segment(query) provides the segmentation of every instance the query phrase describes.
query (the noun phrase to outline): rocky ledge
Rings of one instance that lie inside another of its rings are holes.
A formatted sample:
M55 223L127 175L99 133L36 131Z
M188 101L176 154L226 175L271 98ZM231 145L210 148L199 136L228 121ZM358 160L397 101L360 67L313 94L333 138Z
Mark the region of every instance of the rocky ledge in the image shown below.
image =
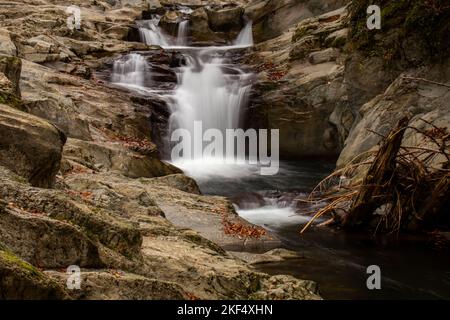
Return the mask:
M132 50L145 50L154 53L152 59L166 59L164 50L128 40L135 34L134 21L147 11L162 7L156 1L124 1L97 1L88 4L84 1L71 1L81 7L82 30L72 32L66 27L65 1L25 0L0 7L0 215L0 298L5 299L321 299L313 282L286 276L271 276L255 271L251 265L229 253L224 249L269 249L278 243L273 236L239 218L228 199L201 195L196 183L176 168L160 160L155 142L164 117L164 105L156 99L134 95L110 86L101 77L101 68L113 59ZM68 277L66 270L71 264L81 267L81 290L69 290L66 285ZM162 70L162 83L170 83L170 74ZM192 7L204 10L199 0ZM228 23L221 21L214 27L219 28ZM211 8L207 15L214 16Z

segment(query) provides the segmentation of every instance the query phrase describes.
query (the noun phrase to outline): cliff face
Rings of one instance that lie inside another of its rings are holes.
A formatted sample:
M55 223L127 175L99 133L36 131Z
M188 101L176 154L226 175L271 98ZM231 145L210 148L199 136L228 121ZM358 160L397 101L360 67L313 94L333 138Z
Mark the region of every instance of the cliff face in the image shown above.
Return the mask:
M255 98L250 108L258 113L260 123L271 128L280 129L280 152L283 157L295 158L310 157L336 157L343 146L340 134L346 134L354 121L354 115L351 109L354 97L350 96L348 84L344 81L346 52L344 48L348 33L346 8L341 8L312 18L306 19L288 29L281 36L258 44L250 61L256 65L256 69L260 71L255 89ZM338 126L332 121L339 121L343 124Z
M382 20L382 30L368 30L366 9L373 2L367 1L351 1L346 8L326 13L321 16L302 20L292 26L281 35L258 44L255 55L250 59L260 71L252 110L258 112L248 121L281 129L281 154L286 157L297 158L316 156L339 156L338 166L344 165L361 153L375 148L381 138L376 133L385 134L391 129L405 111L413 114L412 124L424 127L418 119L422 117L436 122L438 126L448 125L448 106L445 102L448 97L449 21L450 9L446 1L380 1ZM420 139L411 132L407 132L404 139L417 145ZM426 78L419 81L411 78Z
M378 61L379 66L372 74L380 74L376 89L370 91L358 88L367 103L354 109L361 120L355 122L338 161L339 166L346 164L349 160L363 152L375 149L381 137L375 133L385 135L393 128L399 119L407 112L413 117L409 125L426 130L430 125L420 119L422 118L438 127L448 128L449 124L450 109L447 101L450 93L448 89L449 76L450 40L449 36L450 24L450 7L446 1L381 1L382 15L382 29L366 32L364 24L366 1L355 1L350 8L350 39L348 46L350 52L348 67L361 62L361 57L368 57L359 68L370 68L373 61ZM414 146L423 146L427 143L413 130L408 130L405 134L403 145Z

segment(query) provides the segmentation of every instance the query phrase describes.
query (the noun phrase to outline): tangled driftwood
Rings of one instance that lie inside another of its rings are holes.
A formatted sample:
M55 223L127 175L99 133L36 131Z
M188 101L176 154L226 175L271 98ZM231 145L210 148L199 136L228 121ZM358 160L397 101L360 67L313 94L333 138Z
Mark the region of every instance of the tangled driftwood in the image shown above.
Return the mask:
M408 126L409 118L405 116L389 134L383 138L377 152L369 152L356 158L345 167L335 172L321 182L312 193L307 201L312 202L322 201L328 203L314 215L312 220L302 229L302 233L319 217L325 215L333 216L325 223L336 225L346 229L355 229L360 228L386 232L399 232L403 230L418 230L450 226L450 214L448 210L450 190L450 177L449 134L446 128L439 128L421 118L431 128L425 131L414 127ZM436 147L406 147L401 145L404 134L407 129L416 131L424 137L425 142L430 142ZM351 185L341 186L341 177L350 176L363 166L370 166L363 178ZM431 165L436 157L444 159L441 166L437 168ZM368 156L372 156L372 160L357 161Z

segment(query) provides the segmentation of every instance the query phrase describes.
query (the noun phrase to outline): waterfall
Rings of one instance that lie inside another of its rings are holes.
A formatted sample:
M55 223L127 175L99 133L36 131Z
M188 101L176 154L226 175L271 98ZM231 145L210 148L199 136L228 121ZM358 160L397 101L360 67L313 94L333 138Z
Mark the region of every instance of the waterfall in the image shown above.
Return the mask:
M187 44L189 28L189 20L186 20L179 23L177 36L176 43L177 46L186 46Z
M171 111L168 130L168 141L172 132L177 129L184 129L195 135L194 122L201 121L203 133L210 128L218 130L225 136L226 129L236 129L240 127L241 116L245 107L254 75L246 72L232 62L230 57L234 54L233 50L247 47L253 45L252 28L251 22L245 26L235 41L228 46L194 47L187 47L189 20L182 21L179 25L177 39L167 38L158 26L160 16L154 16L149 20L142 20L137 22L142 39L144 43L159 45L167 49L177 49L183 53L185 64L177 69L178 83L174 91L161 97L166 100ZM150 70L144 57L138 54L132 53L115 62L112 78L112 82L126 87L143 91L146 79L146 75ZM234 175L239 176L253 174L257 169L244 166L237 167L225 163L225 155L218 153L212 158L204 159L202 154L191 152L194 158L184 163L174 163L196 177L195 171L207 175L223 171L227 177ZM217 167L219 163L221 170Z
M253 41L253 34L252 21L248 21L245 26L236 39L233 44L237 46L253 46L254 42Z
M234 42L230 46L201 48L191 47L178 47L182 52L185 58L185 65L178 69L178 84L173 94L169 96L168 102L171 112L171 116L169 120L169 136L176 129L184 129L190 132L191 136L195 136L194 122L201 121L203 133L209 129L215 129L220 131L225 138L227 129L236 129L240 128L243 109L245 108L254 75L243 71L240 67L232 63L229 56L234 54L230 50L247 47L253 45L252 24L248 23ZM254 174L257 169L253 166L243 165L235 165L225 164L225 154L214 154L212 158L204 158L202 154L195 153L194 146L191 151L192 159L184 159L175 161L175 165L179 166L187 173L199 179L213 175L222 175L228 177L234 176L239 177ZM178 38L186 39L184 28L188 25L188 20L185 25L180 25Z
M186 46L187 44L189 29L189 20L185 20L179 23L177 37L176 39L166 35L161 29L158 25L160 20L160 16L155 15L149 20L143 20L137 21L137 24L141 40L143 42L149 45L158 45L164 48L169 48L179 46Z
M141 54L131 53L114 62L112 75L111 82L116 84L128 86L144 86L145 81L149 76L149 67L146 60Z
M158 26L160 20L160 16L155 15L149 20L143 20L137 21L137 24L140 36L142 42L149 45L158 45L162 47L166 47L169 46L169 40Z
M185 53L187 65L181 68L179 74L179 84L173 96L171 124L171 129L178 128L182 128L193 132L194 121L202 121L204 130L213 128L218 129L224 133L226 129L234 129L239 127L240 114L246 101L247 94L251 87L250 82L251 74L247 74L235 66L228 64L222 53L212 49L205 49L201 51Z
M157 15L153 15L151 19L137 21L138 30L140 35L141 41L149 45L158 45L166 49L175 48L181 49L183 47L187 48L188 43L189 24L189 20L185 20L179 23L177 37L176 39L166 35L160 27L158 27L161 17ZM210 47L210 49L224 50L236 48L241 48L253 46L253 38L252 21L248 21L236 39L229 46L217 47ZM193 46L191 49L195 49Z

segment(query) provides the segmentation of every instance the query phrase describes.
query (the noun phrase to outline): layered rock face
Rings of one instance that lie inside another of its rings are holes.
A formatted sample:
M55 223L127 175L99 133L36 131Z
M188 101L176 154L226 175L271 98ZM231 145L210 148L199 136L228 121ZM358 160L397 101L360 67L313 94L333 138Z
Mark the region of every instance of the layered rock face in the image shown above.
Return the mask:
M257 272L249 265L225 251L224 246L248 242L242 236L225 233L222 222L246 224L246 228L256 228L239 218L228 200L221 197L201 196L195 181L183 175L180 170L158 159L157 150L153 141L167 111L159 100L111 87L96 69L130 50L147 50L151 53L148 62L159 65L156 86L170 87L174 77L164 68L168 55L159 48L149 47L141 43L124 41L134 29L134 20L151 7L147 1L97 1L91 5L81 1L71 2L81 7L81 30L70 30L66 24L66 1L47 1L21 1L0 9L2 20L0 24L0 98L0 299L245 299L252 298L297 299L319 299L315 283L286 276L273 277ZM77 264L81 269L81 290L69 290L66 284L68 277L66 267ZM202 231L201 226L184 221L181 213L188 217L203 216L209 229ZM251 239L256 245L273 242L270 235L264 235L261 240ZM177 217L180 226L176 226L166 219L168 215ZM218 245L206 238L214 235ZM203 2L193 1L192 6L202 6ZM160 6L156 1L150 1L151 6ZM197 228L200 232L193 231L187 227Z
M286 158L319 157L334 157L338 155L342 147L342 140L339 136L339 128L330 121L330 116L337 112L345 118L346 132L350 129L354 116L350 107L352 102L348 94L348 85L344 83L345 61L345 55L343 48L347 38L346 9L339 9L320 16L304 20L280 36L257 45L254 56L249 58L249 63L255 63L259 74L251 110L257 113L256 119L249 119L249 126L255 121L272 129L280 129L280 154Z
M343 166L353 158L368 151L376 150L381 137L393 129L400 118L407 114L412 118L408 125L417 129L409 129L405 133L402 145L409 147L431 147L430 143L425 141L420 131L432 130L434 126L448 131L450 120L450 109L448 104L450 75L449 71L450 45L449 37L450 23L450 10L445 2L425 3L418 1L410 1L403 3L393 3L381 0L383 27L380 31L365 32L361 20L368 1L355 1L351 8L351 38L348 45L351 50L347 65L349 73L347 77L352 84L355 94L359 94L363 99L357 110L358 116L345 142L345 146L338 160L338 166ZM362 80L368 69L373 78L368 85ZM433 165L439 168L446 159L436 158ZM360 74L351 70L367 70ZM363 59L362 56L367 56L370 51L372 57Z
M256 66L259 76L255 89L253 103L250 107L247 126L268 127L280 130L280 152L283 158L297 158L324 156L339 157L338 166L343 166L355 157L367 151L376 149L381 136L390 131L405 112L414 115L411 124L421 129L431 126L418 119L422 117L440 127L448 127L448 107L445 103L448 93L448 59L450 55L448 46L449 8L440 0L434 4L412 1L397 3L381 0L382 18L382 29L369 31L366 26L368 1L351 1L347 7L310 18L298 17L301 21L293 24L279 36L259 43L254 54L246 62ZM264 12L270 2L253 1L245 12ZM408 131L405 135L405 143L415 147L423 144L416 133ZM262 39L279 33L258 28L256 22L255 37Z
M5 105L1 105L0 112L0 133L2 136L2 143L0 147L0 165L4 166L27 179L32 185L40 187L50 187L54 185L55 176L59 169L63 145L66 139L65 135L55 127L39 118L20 111Z
M326 12L335 10L343 6L350 1L344 0L292 0L284 0L280 1L272 0L252 0L247 5L245 11L246 16L254 22L254 34L256 41L260 42L268 40L279 36L291 27L303 20L317 16Z

